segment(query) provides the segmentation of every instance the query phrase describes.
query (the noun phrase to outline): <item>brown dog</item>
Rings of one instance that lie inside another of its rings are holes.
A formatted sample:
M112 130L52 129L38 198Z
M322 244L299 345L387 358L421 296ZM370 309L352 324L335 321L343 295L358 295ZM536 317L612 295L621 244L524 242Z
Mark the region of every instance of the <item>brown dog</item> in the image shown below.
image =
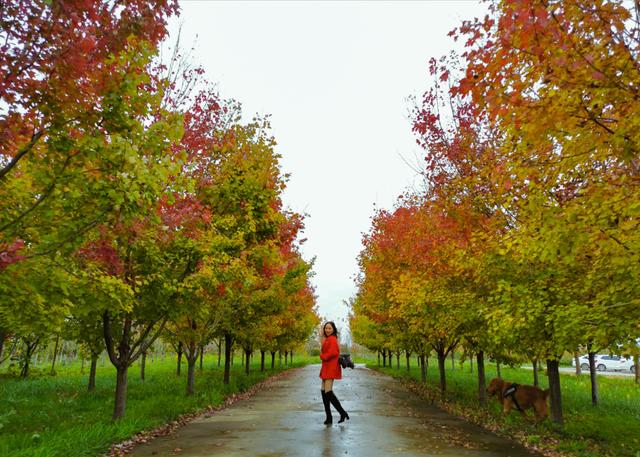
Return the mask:
M504 415L508 415L512 408L518 409L524 418L526 417L525 410L533 407L537 421L544 420L548 415L547 398L549 394L549 389L543 390L535 386L521 385L505 381L500 378L494 378L490 383L487 389L487 393L491 396L496 396L497 400L502 404Z

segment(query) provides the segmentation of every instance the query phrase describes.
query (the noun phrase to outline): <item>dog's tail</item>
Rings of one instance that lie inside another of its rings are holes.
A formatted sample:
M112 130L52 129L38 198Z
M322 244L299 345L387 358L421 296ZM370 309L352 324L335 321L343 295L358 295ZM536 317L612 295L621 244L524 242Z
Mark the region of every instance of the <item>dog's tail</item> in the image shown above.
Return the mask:
M548 389L543 390L544 399L546 400L549 397L550 391L549 387Z

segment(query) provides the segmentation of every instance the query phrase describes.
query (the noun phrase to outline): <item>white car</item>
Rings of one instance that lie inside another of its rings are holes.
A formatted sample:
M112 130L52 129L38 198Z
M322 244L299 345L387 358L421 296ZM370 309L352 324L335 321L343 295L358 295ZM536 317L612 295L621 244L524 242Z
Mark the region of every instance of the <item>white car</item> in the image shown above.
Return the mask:
M580 365L582 370L589 370L589 359L588 355L584 355L579 357L579 359ZM597 366L597 362L599 358L607 356L607 354L597 354L596 356L595 354L596 368ZM575 358L572 358L572 366L575 367Z
M627 359L627 358L615 355L597 355L595 362L597 371L613 370L634 371L635 369L634 362L632 358Z

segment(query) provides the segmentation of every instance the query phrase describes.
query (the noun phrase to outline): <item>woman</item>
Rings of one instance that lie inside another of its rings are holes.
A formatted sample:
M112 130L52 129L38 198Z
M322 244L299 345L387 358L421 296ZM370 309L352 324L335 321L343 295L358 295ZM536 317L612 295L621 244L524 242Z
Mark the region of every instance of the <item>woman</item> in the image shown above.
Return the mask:
M337 330L334 322L328 321L322 328L320 332L321 348L321 352L320 356L322 363L320 374L322 380L321 393L326 414L325 425L332 424L331 406L332 404L340 414L339 424L349 419L349 415L342 407L339 401L332 390L334 379L341 379L341 367L338 361L340 353L337 337Z

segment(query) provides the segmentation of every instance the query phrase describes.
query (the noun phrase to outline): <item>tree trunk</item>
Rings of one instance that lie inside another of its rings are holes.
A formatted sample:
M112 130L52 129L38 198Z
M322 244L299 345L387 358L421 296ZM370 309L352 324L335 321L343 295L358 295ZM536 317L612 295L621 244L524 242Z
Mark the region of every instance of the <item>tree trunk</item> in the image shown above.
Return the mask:
M39 342L39 337L34 342L30 342L27 340L25 340L26 347L26 353L24 357L23 366L21 372L21 378L27 378L29 374L29 371L31 358L36 349Z
M11 347L7 353L5 354L7 355L2 356L2 351L0 351L0 364L2 363L13 356L17 347L19 342L19 338L14 338ZM8 340L8 331L5 331L4 335L0 335L0 345L4 345L4 341Z
M581 376L582 373L580 361L578 352L574 352L575 370L576 377L577 376Z
M592 405L597 406L599 403L599 393L595 361L595 352L588 352L589 362L590 369L589 367L591 386L591 391Z
M146 381L145 380L145 376L146 360L147 355L146 351L144 351L141 356L140 363L140 377L142 382Z
M396 353L396 369L400 370L400 350L397 350Z
M245 349L245 374L248 376L250 372L250 362L251 352L253 352L249 349Z
M470 373L473 373L473 357L472 355L469 359L470 363Z
M219 367L221 366L221 362L222 344L222 336L218 341L218 353L217 366Z
M261 372L264 372L265 368L265 351L263 350L261 350Z
M558 360L547 360L547 369L549 382L550 394L551 415L552 421L560 425L564 424L563 423L560 379L559 372L559 364Z
M18 338L14 338L11 347L4 357L5 358L0 358L0 363L2 363L6 360L12 357L15 352L17 347L18 347Z
M7 332L2 328L0 328L0 364L3 360L2 358L4 343L8 332Z
M538 366L538 359L536 358L532 360L533 372L533 380L534 386L538 387L539 385Z
M117 368L117 378L115 396L115 403L113 416L112 418L114 421L122 417L124 417L126 408L127 382L128 367L124 363L125 367L119 366Z
M383 363L383 367L386 367L387 355L386 350L384 350L382 351Z
M22 367L20 376L23 378L27 378L29 373L29 370L30 358L25 358L24 362Z
M636 384L640 384L640 356L636 354L634 357L635 378L635 382Z
M446 389L446 375L445 370L446 354L442 351L438 351L438 360L440 380L440 388L442 396L444 396Z
M274 370L275 368L275 351L270 351L271 353L271 369Z
M232 348L233 340L231 335L226 332L224 336L225 340L225 352L224 371L223 384L228 385L230 378L230 370L232 359Z
M498 360L496 363L497 375L497 377L501 378L501 370L500 363Z
M421 372L421 383L426 384L427 379L426 375L427 375L425 359L425 355L424 354L420 354L419 359L420 368Z
M127 375L128 369L151 345L162 331L166 322L164 319L156 328L155 333L151 334L151 330L156 326L157 322L150 323L145 329L140 332L138 341L133 341L133 334L138 332L134 327L133 319L130 317L125 317L122 323L122 333L119 332L119 340L115 342L111 324L111 318L108 312L103 313L103 332L106 350L112 365L116 367L117 371L117 378L114 407L113 419L116 420L124 416L126 403L127 381Z
M290 364L293 364L294 360L294 352L292 351L290 351Z
M412 354L408 351L407 350L405 354L406 356L406 363L407 371L410 372L410 356Z
M391 350L389 350L388 353L388 358L389 368L392 368L393 366L393 354Z
M203 371L203 365L204 349L204 345L201 345L200 348L200 365L199 367L200 371Z
M95 382L97 366L98 356L99 355L91 353L91 364L89 376L88 387L88 391L92 392L93 391L95 390Z
M285 366L289 365L288 364L288 351L285 351Z
M58 351L60 335L57 335L56 338L54 349L52 364L50 372L50 375L53 376L55 375L55 365Z
M177 367L176 372L177 376L181 376L181 364L183 352L183 343L179 341L178 345L177 354Z
M481 405L486 406L487 402L486 379L484 361L484 353L485 352L481 351L476 354L477 367L478 381L478 387L479 401Z
M195 373L196 365L198 358L198 353L194 347L193 350L193 354L187 354L188 369L187 388L186 392L189 397L195 393Z

